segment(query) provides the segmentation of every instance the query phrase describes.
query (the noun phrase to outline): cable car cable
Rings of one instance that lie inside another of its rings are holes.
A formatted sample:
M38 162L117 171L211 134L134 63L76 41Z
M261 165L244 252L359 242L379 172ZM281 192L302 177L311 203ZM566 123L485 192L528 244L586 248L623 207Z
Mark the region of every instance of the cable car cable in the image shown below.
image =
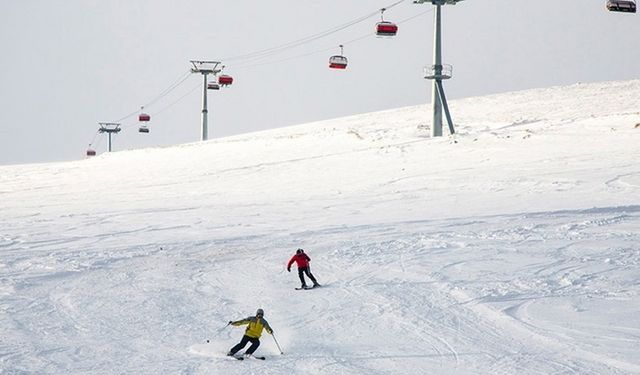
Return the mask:
M251 53L223 59L223 61L244 60L249 60L262 58L271 55L306 44L333 34L355 25L368 19L379 12L376 12L363 17L356 20L340 26L339 27L291 42L274 47Z
M167 95L176 88L178 87L190 77L192 73L193 72L189 71L186 74L179 79L179 82L175 83L164 91L157 97L152 100L143 106L147 107L151 105Z
M142 107L147 107L153 104L159 100L163 98L178 87L188 79L191 75L191 71L188 72L175 81L154 98ZM132 112L113 122L117 123L122 121L139 113L139 108L134 112Z
M96 138L100 133L99 131L95 131L97 132L95 133L93 138L89 144L90 147L94 142L95 142Z
M324 52L330 51L335 49L335 46L329 47L302 54L289 57L273 61L244 65L242 64L231 66L235 69L241 69L252 68L261 66L274 64L295 59L305 57ZM405 19L399 21L397 24L403 24L426 14L433 12L433 9L429 9L429 10L421 12L415 15ZM370 32L361 36L342 43L343 45L347 45L373 36Z
M360 23L379 14L380 10L376 10L376 11L360 17L346 23L312 35L276 46L261 50L252 52L246 54L224 58L223 61L227 61L262 58L266 55L276 54L285 50L297 47L328 36ZM384 8L389 9L398 5L406 1L407 0L399 0L394 3Z
M176 104L194 92L196 89L201 88L201 83L197 83L199 84L195 86L186 93L176 100L170 104L160 109L155 112L155 115L157 115Z
M166 110L173 106L191 94L197 89L201 87L201 83L198 83L197 85L192 88L186 93L173 102L155 111L154 112L154 116L156 116ZM121 124L122 129L123 128L136 126L140 125L136 122L132 122L130 123L125 123Z

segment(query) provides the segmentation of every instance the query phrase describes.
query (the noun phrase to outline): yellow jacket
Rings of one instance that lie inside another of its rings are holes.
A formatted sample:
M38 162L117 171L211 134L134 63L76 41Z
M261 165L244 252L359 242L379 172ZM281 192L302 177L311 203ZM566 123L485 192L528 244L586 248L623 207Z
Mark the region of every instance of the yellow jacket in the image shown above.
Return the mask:
M244 319L232 322L230 323L234 326L248 325L245 332L245 335L252 338L260 338L263 328L270 334L273 332L267 321L263 318L259 318L252 316Z

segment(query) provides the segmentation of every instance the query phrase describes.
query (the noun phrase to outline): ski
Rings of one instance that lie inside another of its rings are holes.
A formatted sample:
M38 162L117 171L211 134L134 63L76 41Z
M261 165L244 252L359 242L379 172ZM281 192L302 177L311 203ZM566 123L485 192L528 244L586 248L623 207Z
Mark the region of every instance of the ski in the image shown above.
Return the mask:
M322 286L320 285L316 285L318 286L304 287L305 288L299 287L301 288L296 287L295 290L308 290L318 288Z
M238 360L252 359L261 360L266 360L266 357L262 356L231 356L234 358Z
M239 355L241 356L235 355L229 355L227 356L241 361L246 359L244 358L251 358L259 360L266 360L266 357L262 356L256 356L250 355L252 356L247 356Z

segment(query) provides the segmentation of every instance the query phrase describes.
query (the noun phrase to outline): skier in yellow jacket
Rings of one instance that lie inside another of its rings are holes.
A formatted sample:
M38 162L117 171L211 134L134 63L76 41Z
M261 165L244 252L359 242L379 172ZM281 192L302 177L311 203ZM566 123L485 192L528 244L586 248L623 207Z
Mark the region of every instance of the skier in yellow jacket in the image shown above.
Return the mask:
M262 330L265 329L269 334L273 334L273 331L266 320L264 318L264 312L262 309L258 309L255 316L251 316L241 320L235 321L230 321L229 324L235 326L247 325L244 335L239 343L228 351L227 356L233 356L250 342L251 342L251 346L249 348L244 354L246 356L251 356L260 345L260 338L262 334Z

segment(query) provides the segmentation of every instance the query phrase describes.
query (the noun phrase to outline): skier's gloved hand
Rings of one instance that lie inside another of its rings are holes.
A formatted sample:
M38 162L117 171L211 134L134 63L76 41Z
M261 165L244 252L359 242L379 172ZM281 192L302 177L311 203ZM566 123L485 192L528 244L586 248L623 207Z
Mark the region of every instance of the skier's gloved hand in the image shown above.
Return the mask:
M271 329L270 329L266 331L270 334L273 334L273 330Z
M233 321L229 321L228 324L229 325L233 324Z
M286 269L288 270L286 271L291 272L291 268L290 267Z

